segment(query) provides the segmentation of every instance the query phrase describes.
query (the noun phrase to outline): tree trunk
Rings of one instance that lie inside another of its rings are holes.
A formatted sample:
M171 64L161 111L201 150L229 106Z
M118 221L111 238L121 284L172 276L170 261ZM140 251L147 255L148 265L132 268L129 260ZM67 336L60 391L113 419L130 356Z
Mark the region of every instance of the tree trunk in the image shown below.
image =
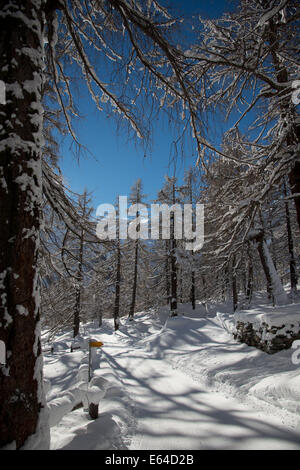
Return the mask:
M177 274L176 251L175 228L175 217L173 212L171 215L171 220L170 243L170 254L171 260L170 258L171 278L171 303L170 301L171 316L177 316ZM172 193L172 202L174 205L176 201L175 198L175 185L173 182Z
M291 292L293 296L297 293L297 283L298 281L296 267L296 262L294 254L294 246L291 225L291 221L290 217L289 204L287 200L286 199L285 204L286 222L288 242L288 248L290 259L290 274ZM284 184L284 192L285 198L287 195L287 190L285 182Z
M116 332L119 328L119 319L120 297L120 293L121 271L121 259L120 240L118 235L117 242L117 268L116 275L115 290L115 294L114 315L114 328Z
M224 271L224 277L222 281L222 299L224 302L227 298L228 294L228 289L229 291L230 289L230 285L229 274L228 265L226 265ZM229 289L228 288L229 286Z
M133 319L135 307L136 299L137 284L138 264L138 240L139 239L135 240L135 249L134 268L134 276L133 280L132 297L129 314L129 318L132 319Z
M207 295L206 286L206 281L204 275L201 276L202 282L202 300L206 300L204 301L208 300L206 299Z
M281 282L274 266L266 241L265 242L263 231L258 231L255 236L255 240L257 243L257 247L262 265L267 281L267 290L269 295L273 301L274 305L284 305L288 303L288 299L286 294L282 286Z
M170 302L170 281L169 262L169 256L170 258L169 249L170 249L169 244L169 240L166 240L165 243L166 252L165 261L165 273L166 291L166 296L167 304L171 303Z
M170 303L171 315L176 317L177 313L177 270L175 252L176 246L176 242L175 240L171 240L171 247L172 245L171 252L171 299Z
M290 173L289 174L289 180L292 194L298 194L298 196L295 196L294 201L296 210L298 226L300 231L300 177L300 162L296 161L294 166ZM300 141L299 137L298 136L298 141ZM297 136L299 133L298 131Z
M194 269L192 269L191 276L191 283L190 300L192 305L192 309L195 310L195 273Z
M232 292L233 308L234 313L237 310L238 306L238 298L237 287L237 283L235 267L235 260L234 258L232 265Z
M253 261L251 251L250 243L249 242L247 251L248 257L248 274L246 292L246 296L247 304L250 305L252 299L253 291Z
M32 0L13 0L8 4L6 0L0 0L0 34L1 80L6 84L6 105L1 105L0 122L1 135L0 156L0 337L6 345L7 356L6 366L0 368L0 447L10 446L17 448L47 448L49 444L49 429L46 418L42 376L42 361L39 324L40 316L38 257L42 185L41 174L42 120L41 95L43 61L43 20L41 2Z
M98 314L98 327L101 327L102 325L102 314L103 316L102 311L101 309Z
M81 294L83 274L82 272L83 260L84 235L83 230L81 230L80 239L79 252L79 256L78 269L76 277L75 297L74 317L73 330L73 337L75 338L79 333L80 324L81 304ZM83 214L85 216L85 210Z
M75 305L74 309L73 326L73 338L74 338L79 334L80 320L81 299L81 289L79 284L76 284L75 289Z

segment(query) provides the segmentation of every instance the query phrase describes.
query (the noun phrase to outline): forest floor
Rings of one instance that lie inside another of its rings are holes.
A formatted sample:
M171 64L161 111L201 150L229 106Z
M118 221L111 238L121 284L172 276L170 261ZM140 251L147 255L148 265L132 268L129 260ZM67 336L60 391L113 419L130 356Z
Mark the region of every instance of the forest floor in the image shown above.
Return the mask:
M214 449L300 449L300 365L295 365L291 359L293 350L287 350L271 355L237 342L230 333L230 316L226 317L226 306L221 315L216 312L221 311L217 305L206 308L199 303L195 312L183 305L178 317L170 318L166 309L137 313L133 322L123 317L119 332L113 332L113 320L104 320L101 329L91 322L84 325L81 332L83 338L92 338L104 342L103 347L98 349L93 361L95 376L100 375L109 380L110 385L100 402L98 419L92 420L83 408L79 408L65 415L57 425L51 428L51 449L103 449L107 450ZM87 350L70 351L71 334L67 332L55 337L55 352L44 353L44 376L52 384L46 400L51 400L75 383L79 365Z

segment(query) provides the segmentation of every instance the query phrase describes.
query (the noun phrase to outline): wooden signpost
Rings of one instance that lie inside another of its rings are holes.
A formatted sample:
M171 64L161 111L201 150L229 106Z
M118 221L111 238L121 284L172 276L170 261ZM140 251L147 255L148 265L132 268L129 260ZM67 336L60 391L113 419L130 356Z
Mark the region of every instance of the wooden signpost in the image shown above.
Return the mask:
M88 379L90 383L92 372L92 356L91 352L92 348L98 348L103 346L103 343L100 341L95 341L91 340L93 341L89 341L89 364ZM89 404L89 414L92 419L97 419L98 417L98 405L100 404L91 402Z
M102 345L104 344L100 341L96 341L92 340L93 341L89 341L89 364L88 379L90 383L91 378L92 360L92 356L91 352L92 348L96 348L104 346Z
M90 341L89 344L90 347L99 347L103 346L103 343L100 341Z

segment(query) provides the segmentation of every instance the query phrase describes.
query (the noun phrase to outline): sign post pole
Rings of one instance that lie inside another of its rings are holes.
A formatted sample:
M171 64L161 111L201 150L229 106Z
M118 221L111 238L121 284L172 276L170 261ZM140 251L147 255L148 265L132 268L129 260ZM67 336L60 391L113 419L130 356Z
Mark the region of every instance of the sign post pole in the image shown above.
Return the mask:
M103 346L103 343L100 341L89 341L89 357L88 361L89 365L88 374L88 380L90 383L92 372L92 348L95 348Z

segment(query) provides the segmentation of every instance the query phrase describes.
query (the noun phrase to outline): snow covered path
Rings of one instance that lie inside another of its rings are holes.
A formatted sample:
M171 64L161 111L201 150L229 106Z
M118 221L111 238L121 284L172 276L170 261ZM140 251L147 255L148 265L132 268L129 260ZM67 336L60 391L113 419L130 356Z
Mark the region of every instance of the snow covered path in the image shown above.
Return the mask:
M112 381L112 386L100 404L98 420L92 421L80 408L66 415L59 424L51 429L52 449L125 449L136 450L145 449L158 450L233 449L300 449L300 429L299 408L292 414L284 406L293 407L298 401L298 388L299 370L290 364L290 351L285 351L275 356L269 356L255 349L236 343L215 319L181 317L170 319L162 328L162 323L154 321L151 316L145 314L133 322L125 322L117 334L113 333L109 320L101 330L91 328L86 334L102 341L105 345L99 355L99 367L95 371L95 375L101 375ZM76 352L46 359L46 374L52 383L54 396L60 382L65 385L72 383L72 376L83 352ZM280 393L276 396L277 390L275 377L280 378ZM279 401L275 406L268 401L269 396ZM290 374L292 387L288 387L286 374Z
M208 391L204 386L199 384L164 360L151 358L151 354L147 354L145 350L135 349L129 353L126 345L116 353L114 346L105 348L106 357L112 367L116 368L132 400L135 404L135 414L138 425L130 446L130 450L149 449L260 449L300 449L299 435L284 427L279 417L274 417L269 414L250 409L233 398L226 398L221 393Z

